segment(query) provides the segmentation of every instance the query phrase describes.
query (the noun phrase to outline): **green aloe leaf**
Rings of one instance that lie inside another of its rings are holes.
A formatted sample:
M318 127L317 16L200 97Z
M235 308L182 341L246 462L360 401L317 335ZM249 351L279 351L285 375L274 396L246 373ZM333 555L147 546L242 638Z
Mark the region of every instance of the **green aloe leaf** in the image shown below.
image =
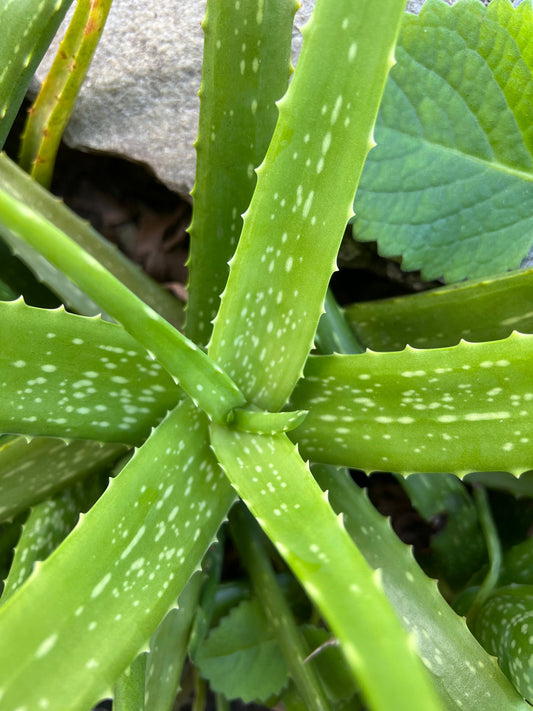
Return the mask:
M364 491L354 484L348 472L317 464L312 470L321 486L328 492L331 503L335 511L344 513L347 530L372 568L382 570L383 585L388 598L405 625L415 637L420 656L432 674L432 678L446 709L450 711L479 711L481 698L484 711L525 711L529 708L498 668L493 657L486 653L469 631L464 620L455 613L441 595L434 580L425 576L413 557L410 547L403 544L392 530L389 520L380 515L369 501Z
M478 639L488 652L496 656L502 669L513 682L518 690L528 701L533 702L533 668L531 663L533 652L532 638L533 634L533 586L525 585L502 587L493 592L477 613L471 624L471 628Z
M505 340L483 343L463 343L451 348L423 350L408 349L391 353L368 353L348 356L310 356L306 366L304 380L298 384L291 399L291 407L309 410L307 417L290 435L299 445L302 455L312 460L370 470L383 470L401 473L426 472L450 472L462 475L470 471L509 471L517 475L532 467L530 440L533 392L531 360L533 353L533 336L515 333Z
M95 441L77 440L69 441L40 437L28 440L24 437L12 437L0 438L0 522L11 518L18 513L54 494L66 486L90 476L95 476L107 470L122 455L126 453L126 447L119 444L104 444Z
M62 271L99 304L148 350L154 354L162 365L177 379L193 400L216 421L225 422L231 409L244 405L245 398L231 379L218 365L214 364L200 348L186 338L136 295L116 277L59 228L6 191L0 189L0 223L37 250Z
M238 432L213 424L211 428L211 441L218 459L237 492L293 571L341 644L348 663L369 705L377 711L383 711L394 708L398 711L428 711L441 708L410 641L385 597L379 576L375 576L347 534L341 518L337 517L295 448L285 435L263 436Z
M393 52L404 4L401 0L324 2L319 0L305 29L303 47L289 91L279 103L279 118L265 160L257 171L257 186L244 220L244 226L214 327L208 353L228 372L250 401L259 407L273 410L281 408L295 385L312 344L346 223L351 215L354 194L367 153L373 144L372 132L386 78L393 61Z
M42 187L4 154L0 154L0 187L13 197L19 199L72 238L89 254L105 267L126 286L174 326L179 327L183 324L183 307L179 302L144 273L121 253L117 248L91 228L89 224L77 216L57 198ZM10 231L0 227L5 240L35 274L37 278L57 294L63 303L81 314L89 316L99 315L103 310L60 271L29 245L16 238Z
M532 56L528 39L533 29L533 8L528 1L515 10L508 0L493 0L486 9L478 0L462 0L451 7L439 0L428 0L418 16L406 15L397 50L397 65L391 73L376 126L377 149L369 155L355 205L354 235L362 241L377 240L382 255L401 255L404 270L422 269L424 279L444 278L447 282L484 276L518 267L533 243L533 134L531 123L533 104Z
M514 329L523 333L533 333L533 310L531 306L531 295L533 288L533 268L485 279L469 281L412 295L370 302L355 303L345 309L346 318L356 336L370 349L380 351L401 350L407 345L419 348L433 348L456 345L460 340L479 341L497 340L509 336Z
M100 442L121 442L125 444L140 444L148 435L151 429L178 401L181 393L167 372L121 327L100 320L69 314L62 309L46 310L29 307L20 300L15 302L0 302L0 320L2 324L0 358L0 431L7 433L96 440Z
M290 56L292 23L297 4L294 0L252 1L234 3L209 2L203 26L205 35L200 103L199 134L196 145L197 163L192 222L189 232L191 237L186 334L197 343L206 346L211 332L211 323L216 315L228 275L228 263L234 252L242 227L242 215L248 207L256 182L255 169L263 159L277 119L276 102L286 92L290 71Z
M52 708L67 711L84 711L109 693L115 680L146 643L199 564L226 513L234 495L209 448L205 416L188 401L177 407L157 428L73 531L50 557L36 568L30 578L0 609L2 644L0 651L0 703L3 708Z
M0 22L4 29L0 49L0 122L0 148L2 147L24 97L32 77L69 7L73 0L24 0L8 1L4 0L0 7Z

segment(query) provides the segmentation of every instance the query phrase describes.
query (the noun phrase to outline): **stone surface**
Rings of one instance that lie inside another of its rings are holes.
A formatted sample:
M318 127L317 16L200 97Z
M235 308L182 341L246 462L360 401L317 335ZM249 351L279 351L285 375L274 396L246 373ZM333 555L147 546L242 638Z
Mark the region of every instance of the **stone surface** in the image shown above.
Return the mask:
M187 195L194 184L195 154L193 144L196 139L199 103L197 93L200 86L203 36L201 22L205 12L205 0L170 0L148 3L143 0L114 0L104 32L65 136L67 143L73 147L107 152L147 164L163 183L183 195ZM301 46L300 28L306 23L315 0L303 0L303 4L296 17L293 46L293 62L295 62ZM50 65L58 43L51 47L36 76L42 81ZM408 10L418 11L425 0L414 0L408 3Z

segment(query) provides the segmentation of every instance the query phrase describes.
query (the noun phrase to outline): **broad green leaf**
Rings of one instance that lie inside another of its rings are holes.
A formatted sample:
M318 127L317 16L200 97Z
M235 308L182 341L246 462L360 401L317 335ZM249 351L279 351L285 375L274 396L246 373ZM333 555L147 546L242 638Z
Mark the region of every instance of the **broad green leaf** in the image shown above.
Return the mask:
M2 708L48 708L66 711L85 711L110 692L112 684L147 642L199 564L234 496L208 445L205 416L187 401L176 408L157 428L73 531L50 557L35 569L31 577L0 609L1 646L0 651L0 704Z
M470 471L508 471L517 474L532 468L531 442L533 386L531 359L533 355L533 336L515 333L505 340L483 343L462 343L450 348L419 350L408 348L401 352L383 353L368 352L358 355L310 356L306 366L304 380L298 384L291 399L291 407L310 410L305 420L290 436L298 443L303 456L312 460L370 470L383 470L401 473L426 472L451 472L462 475Z
M402 0L383 0L379 4L370 0L317 1L312 17L304 31L303 49L286 96L279 103L279 119L265 159L257 172L257 185L244 224L209 346L209 354L224 367L253 404L269 410L279 409L292 391L312 344L340 243L349 217L359 176L372 141L373 128L386 77L393 60L393 51L404 4Z
M1 342L0 355L0 431L8 433L97 440L101 442L121 442L127 444L140 444L148 435L151 429L180 398L180 392L169 375L130 335L117 325L94 319L69 314L62 309L46 310L29 307L21 301L0 303Z
M513 330L528 333L533 333L533 309L531 303L531 296L533 289L533 268L487 279L470 281L412 295L383 300L353 304L345 309L345 315L356 336L370 349L380 351L400 350L407 345L420 348L433 348L456 345L462 338L469 341L497 340L509 336Z
M0 440L0 522L10 518L18 513L54 494L66 486L90 476L95 476L107 470L127 450L122 444L104 444L94 441L76 440L70 441L40 437L28 441L25 437L5 437Z
M197 346L185 337L131 291L98 261L86 252L64 232L18 199L0 188L0 222L59 268L127 330L135 338L167 369L196 403L216 421L226 421L229 411L245 404L245 398L231 379Z
M278 693L287 682L287 664L279 649L274 632L258 602L255 600L242 602L225 617L200 647L195 657L195 661L204 677L208 680L212 689L223 694L229 699L240 698L247 703L256 700L264 701Z
M385 597L379 576L374 574L347 534L341 518L337 517L295 448L285 435L263 436L232 431L217 425L211 425L211 441L218 459L237 492L293 571L340 643L352 672L356 678L364 696L373 711L387 711L393 707L397 711L428 711L442 708L415 653L413 645Z
M126 286L174 326L179 327L183 324L183 306L122 254L117 248L91 228L89 224L77 216L59 200L39 185L4 154L0 154L0 187L13 197L22 201L72 238L87 252L105 267ZM11 247L35 274L37 278L47 284L49 288L57 294L63 302L81 314L91 316L100 314L102 309L61 272L29 245L17 239L4 228L2 234Z
M533 652L532 638L533 634L533 586L525 585L519 585L500 588L494 591L478 612L471 624L473 632L488 652L496 656L501 667L519 691L528 701L533 702L533 668L532 664Z
M376 127L377 149L371 153L363 174L355 205L354 234L358 240L377 240L381 255L401 255L404 270L422 269L424 279L443 278L448 282L485 276L518 267L533 243L533 132L531 122L533 107L532 55L529 40L533 27L533 7L526 1L515 11L508 0L493 0L486 9L478 0L462 0L451 7L439 0L428 0L418 16L406 14L397 50L397 64L390 75Z
M186 334L199 345L207 344L228 274L228 263L234 252L242 227L242 215L248 207L256 182L255 169L263 159L277 119L275 102L286 92L290 71L290 57L292 22L297 5L295 0L276 0L266 3L262 0L249 1L240 3L209 2L203 26L205 35L200 101L199 136L196 144L197 158L196 180L193 192L193 219L189 232L191 237Z
M312 470L321 485L327 491L334 510L344 513L347 530L372 568L381 571L385 591L391 603L407 628L415 637L420 656L432 674L433 683L448 711L480 711L481 705L484 711L527 711L528 707L497 667L495 660L482 649L467 628L463 619L455 614L438 590L435 581L426 577L414 560L411 549L402 543L393 531L388 520L379 514L367 498L364 491L355 485L346 471L318 465Z
M70 5L73 0L3 0L0 7L0 22L3 29L0 50L0 119L0 148L2 147L22 102L32 77Z
M135 658L132 663L122 674L114 685L113 696L113 711L145 711L144 701L145 697L145 673L147 657L146 653L142 653Z
M100 0L96 3L89 0L78 0L67 31L61 43L52 66L29 112L23 133L18 163L38 182L48 188L51 182L57 151L80 89L95 51L111 6L112 0Z

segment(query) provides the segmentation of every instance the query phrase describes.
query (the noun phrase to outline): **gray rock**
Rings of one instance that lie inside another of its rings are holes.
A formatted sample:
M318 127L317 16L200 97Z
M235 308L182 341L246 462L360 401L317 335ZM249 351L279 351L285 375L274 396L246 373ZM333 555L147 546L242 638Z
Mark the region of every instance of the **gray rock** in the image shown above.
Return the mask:
M162 182L182 195L187 195L194 184L195 154L193 145L197 132L199 102L197 94L201 78L203 35L200 24L205 12L205 0L170 0L148 3L143 0L114 0L103 35L65 135L66 142L73 147L115 154L148 165ZM315 0L303 0L303 5L296 15L292 58L295 63L301 46L301 28L310 16ZM40 82L45 77L57 48L57 41L48 52L37 73ZM425 0L414 0L407 5L410 11L418 11Z

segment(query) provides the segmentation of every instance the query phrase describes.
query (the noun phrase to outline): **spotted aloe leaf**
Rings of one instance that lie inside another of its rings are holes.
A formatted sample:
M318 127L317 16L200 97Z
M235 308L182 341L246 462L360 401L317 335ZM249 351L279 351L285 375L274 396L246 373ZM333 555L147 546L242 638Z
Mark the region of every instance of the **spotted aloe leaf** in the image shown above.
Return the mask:
M296 72L286 95L279 103L279 119L265 159L257 172L257 187L246 215L238 248L232 261L228 282L215 323L208 353L225 368L254 404L271 410L281 408L293 388L312 344L330 278L365 158L372 144L372 131L387 74L392 63L393 49L404 3L399 0L386 0L380 4L365 2L317 2L312 18L304 30L304 41Z
M103 238L84 221L67 208L61 201L44 189L4 154L0 154L0 187L12 196L22 201L71 237L89 254L104 266L126 286L168 321L177 327L183 324L183 309L179 302L134 265L109 242ZM5 240L35 274L37 278L48 286L60 298L63 303L83 315L92 316L100 314L102 309L61 272L29 245L14 237L12 233L1 225L0 230Z
M0 52L0 65L2 69L0 77L0 148L2 147L20 106L33 75L70 5L73 0L17 0L16 2L4 1L0 7L0 20L4 28L10 30L4 32Z
M125 285L60 229L4 190L0 189L0 223L40 252L47 259L60 269L114 318L147 349L154 354L162 365L177 379L195 402L216 421L225 421L229 412L245 403L244 397L234 383L220 367L212 362L200 348L186 338L132 292Z
M420 656L432 675L432 679L445 708L451 711L479 711L481 698L484 711L525 711L529 708L498 668L493 657L483 650L469 631L464 620L453 611L440 593L435 582L426 576L415 561L411 549L400 541L393 531L388 520L381 516L372 505L362 489L355 485L346 471L323 465L313 466L313 473L323 489L327 490L334 510L344 514L347 530L372 568L381 570L385 592L405 626L415 637Z
M95 476L109 469L127 450L122 444L104 444L95 441L79 440L66 441L42 437L33 438L28 441L25 437L6 437L0 439L0 522L11 518L18 513L54 494L63 488L87 477Z
M533 310L531 306L531 293L533 286L533 268L480 280L470 281L408 296L370 302L356 303L345 309L345 315L356 336L370 349L381 351L401 350L407 345L420 348L432 348L456 345L461 338L471 341L497 340L509 336L513 330L528 333L533 333Z
M228 272L227 264L234 252L242 227L242 215L248 206L256 183L255 169L263 159L277 119L276 101L286 92L290 71L290 54L292 23L297 4L294 0L277 0L270 2L208 3L206 16L203 24L205 36L198 139L196 144L197 158L196 182L193 191L193 220L189 231L191 238L186 332L197 344L206 345L210 335L212 321L216 315Z
M531 663L533 652L532 638L533 632L533 617L531 612L533 605L533 586L527 585L506 586L495 590L481 607L470 624L474 633L485 648L497 657L500 665L526 700L533 702L533 671Z
M87 514L83 516L74 530L48 559L36 568L30 578L0 609L2 644L0 651L0 702L3 708L55 708L84 711L109 693L115 680L146 643L200 562L234 496L209 447L205 416L188 402L180 405L161 423Z
M381 254L402 256L404 270L420 269L426 279L443 277L449 282L485 276L518 267L533 243L533 138L531 118L533 96L532 59L529 39L533 26L533 6L525 1L516 10L508 0L493 0L486 8L476 0L462 0L450 7L440 0L428 0L418 16L406 15L398 45L397 63L386 89L376 129L377 150L369 157L355 204L355 236L362 240L377 240Z
M368 353L351 356L313 356L307 362L304 381L299 383L291 400L291 406L309 410L308 418L292 433L303 454L313 460L339 464L367 470L384 469L401 473L424 472L453 472L461 475L470 471L508 471L518 474L531 468L530 438L533 392L533 377L530 366L533 346L533 336L515 333L506 339L484 343L461 343L455 347L417 351L411 348L391 353Z
M341 518L337 518L297 451L284 434L268 437L233 431L213 424L211 431L211 440L218 459L236 490L298 578L311 599L315 602L341 644L348 662L371 708L427 711L441 707L406 634L385 597L379 576L374 575L346 532ZM393 660L394 664L384 664L383 660Z
M94 319L69 314L63 310L46 310L30 307L20 301L0 303L0 320L2 327L0 358L0 379L2 395L0 402L0 431L7 433L97 440L101 442L121 442L127 444L139 444L148 436L150 429L179 399L180 391L166 371L127 333L117 325Z

